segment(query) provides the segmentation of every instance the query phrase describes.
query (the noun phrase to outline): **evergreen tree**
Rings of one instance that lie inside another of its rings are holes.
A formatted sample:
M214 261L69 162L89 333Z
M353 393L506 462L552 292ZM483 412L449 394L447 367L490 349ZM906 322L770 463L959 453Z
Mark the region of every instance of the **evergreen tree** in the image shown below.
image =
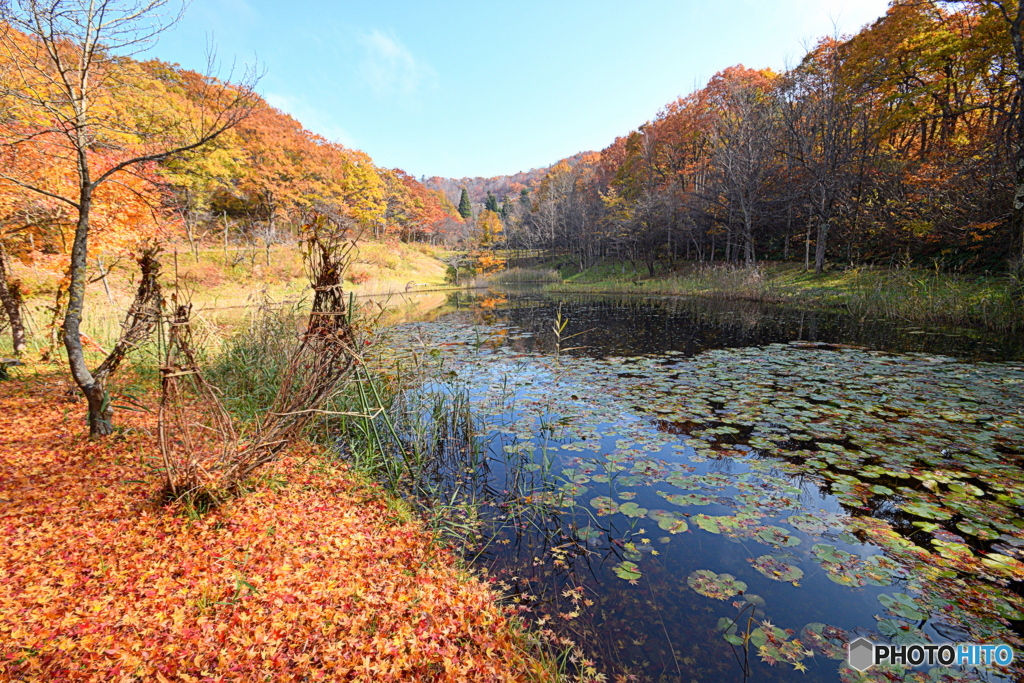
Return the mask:
M512 207L509 199L507 195L503 197L500 211L500 215L503 220L507 220L510 216L512 211Z
M499 209L496 197L489 191L485 203L485 209L498 213Z
M460 215L463 219L468 220L472 219L473 215L470 199L466 188L462 188L458 209Z
M529 191L527 188L523 188L520 193L519 202L525 213L531 211L531 200L529 196Z

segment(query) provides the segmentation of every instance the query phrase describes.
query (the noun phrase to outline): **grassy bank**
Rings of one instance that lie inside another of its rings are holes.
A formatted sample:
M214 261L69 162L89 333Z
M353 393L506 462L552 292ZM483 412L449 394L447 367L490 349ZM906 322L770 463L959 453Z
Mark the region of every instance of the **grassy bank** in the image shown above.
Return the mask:
M643 264L608 262L583 271L562 269L563 282L546 286L548 292L629 293L714 297L831 308L846 311L859 317L900 320L913 323L978 327L1002 331L1016 331L1024 327L1024 302L1013 296L1017 283L1008 276L972 276L908 268L893 269L866 267L827 271L819 276L793 264L762 264L755 268L687 264L676 269L661 271L651 278Z
M121 431L107 440L89 441L79 418L82 408L68 393L63 373L30 366L0 386L0 462L6 474L0 483L5 541L0 551L0 680L37 681L284 681L335 680L451 681L546 680L551 671L532 657L518 621L505 614L486 585L463 570L404 507L310 443L297 444L280 462L261 472L248 494L198 518L160 504L153 413L120 413Z
M247 310L262 301L297 301L308 295L308 283L303 272L301 255L295 244L276 244L267 249L203 247L193 254L186 245L167 246L162 256L164 286L168 289L177 279L191 294L196 316L227 331L243 320ZM389 244L364 241L360 245L346 276L346 286L358 297L444 287L445 265L437 257L440 252L426 244ZM121 260L105 279L96 279L87 286L84 332L101 346L117 337L121 320L134 294L133 278L137 277L137 267L129 260ZM61 278L58 273L15 262L14 274L21 281L26 294L26 310L30 336L38 344L52 318L51 306ZM0 339L0 349L6 348L10 340Z

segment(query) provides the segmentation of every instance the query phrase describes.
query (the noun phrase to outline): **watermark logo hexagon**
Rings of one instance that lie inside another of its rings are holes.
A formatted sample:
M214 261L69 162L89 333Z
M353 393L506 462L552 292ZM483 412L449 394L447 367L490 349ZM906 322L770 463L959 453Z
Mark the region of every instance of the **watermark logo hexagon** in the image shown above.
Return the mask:
M848 664L854 669L858 671L864 671L871 667L874 663L874 644L865 638L860 637L848 644Z

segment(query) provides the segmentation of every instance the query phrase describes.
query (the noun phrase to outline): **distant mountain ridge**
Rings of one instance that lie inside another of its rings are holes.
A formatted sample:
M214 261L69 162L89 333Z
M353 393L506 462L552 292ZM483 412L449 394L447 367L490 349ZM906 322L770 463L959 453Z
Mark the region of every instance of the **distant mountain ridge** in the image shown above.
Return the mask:
M485 178L479 177L454 179L435 176L419 180L428 189L441 191L454 205L458 205L463 187L467 188L472 204L484 204L488 193L493 194L500 202L504 196L517 197L523 188L529 188L540 181L552 167L563 161L573 168L586 155L592 152L581 152L545 167L514 174Z

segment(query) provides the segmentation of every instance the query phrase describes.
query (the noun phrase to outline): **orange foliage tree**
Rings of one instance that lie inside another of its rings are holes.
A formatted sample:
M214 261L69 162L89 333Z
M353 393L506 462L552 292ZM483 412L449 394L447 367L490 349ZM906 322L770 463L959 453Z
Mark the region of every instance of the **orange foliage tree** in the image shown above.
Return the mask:
M9 155L39 144L52 170L51 178L42 179L23 165L0 170L0 179L61 205L74 224L70 249L69 300L63 324L63 339L73 379L87 399L90 434L101 435L111 433L110 408L103 382L97 379L86 364L80 330L85 297L90 237L100 232L116 233L124 224L119 217L105 222L99 207L128 194L145 199L132 185L145 174L145 166L207 143L242 120L251 109L253 77L243 79L242 85L230 86L208 77L191 93L169 90L161 82L139 78L143 71L136 62L114 55L140 49L154 40L168 26L155 19L168 0L78 2L74 0L56 0L46 3L18 0L4 5L0 35L0 62L19 75L16 80L6 79L2 97L8 114L0 122L0 145ZM142 215L138 211L126 221L131 224Z

